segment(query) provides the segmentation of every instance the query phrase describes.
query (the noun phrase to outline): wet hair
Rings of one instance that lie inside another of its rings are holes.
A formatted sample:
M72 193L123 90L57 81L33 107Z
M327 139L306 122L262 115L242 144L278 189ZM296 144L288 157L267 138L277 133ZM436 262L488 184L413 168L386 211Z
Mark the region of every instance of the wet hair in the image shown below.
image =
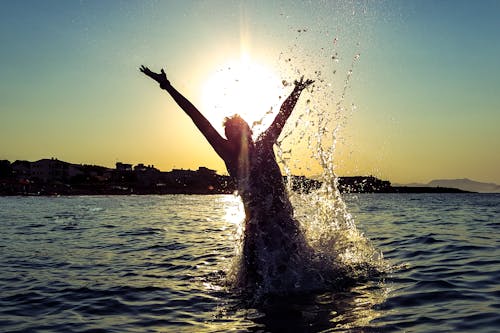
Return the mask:
M239 133L246 133L250 138L252 135L252 131L250 127L246 121L240 116L236 114L230 117L225 117L224 122L223 120L223 125L225 129L226 136L227 136L228 132L232 132L236 131Z

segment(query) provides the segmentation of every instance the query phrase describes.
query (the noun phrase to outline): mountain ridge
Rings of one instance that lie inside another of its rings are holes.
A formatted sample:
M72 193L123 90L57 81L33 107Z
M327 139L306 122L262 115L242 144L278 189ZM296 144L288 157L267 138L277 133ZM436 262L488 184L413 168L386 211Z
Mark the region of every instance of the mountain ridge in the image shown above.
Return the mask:
M483 193L500 193L500 185L493 183L488 183L475 181L467 178L462 178L460 179L435 179L425 184L423 183L396 184L393 185L398 186L419 187L423 186L428 187L440 187L457 188L466 191L476 192Z

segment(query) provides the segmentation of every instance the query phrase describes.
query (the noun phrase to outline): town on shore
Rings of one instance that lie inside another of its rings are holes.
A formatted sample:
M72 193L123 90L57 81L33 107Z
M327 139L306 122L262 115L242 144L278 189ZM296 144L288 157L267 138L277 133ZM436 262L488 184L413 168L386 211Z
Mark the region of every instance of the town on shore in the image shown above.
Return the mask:
M96 165L74 164L62 161L55 158L47 158L32 162L18 159L14 163L7 160L0 160L0 195L4 196L13 195L119 195L142 194L233 194L237 187L231 177L217 174L215 170L200 166L197 170L174 169L168 172L160 171L152 165L139 164L135 165L118 162L114 169ZM418 187L392 186L390 182L371 176L357 176L353 177L338 177L338 187L341 193L440 193L466 192L458 189L439 187ZM294 191L308 192L321 187L321 181L301 176L291 176L291 186Z

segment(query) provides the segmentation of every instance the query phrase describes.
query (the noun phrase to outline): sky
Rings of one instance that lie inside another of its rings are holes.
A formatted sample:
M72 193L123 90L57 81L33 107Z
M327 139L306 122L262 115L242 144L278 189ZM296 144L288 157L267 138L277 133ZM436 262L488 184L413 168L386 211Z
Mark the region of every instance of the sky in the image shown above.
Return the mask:
M465 178L500 184L500 37L500 2L496 1L108 1L6 1L0 3L0 159L32 161L52 157L73 163L92 164L114 167L116 162L151 164L166 172L173 168L196 169L203 165L225 174L225 166L184 113L159 86L137 70L142 63L155 71L164 68L171 83L198 107L220 132L224 116L240 112L249 122L263 120L262 128L271 121L280 104L291 90L293 80L303 76L316 80L314 87L303 94L286 128L281 150L285 152L287 164L295 174L315 175L320 168L314 157L318 151L314 141L320 136L326 146L335 143L333 162L337 175L372 175L397 183L427 182L433 179Z

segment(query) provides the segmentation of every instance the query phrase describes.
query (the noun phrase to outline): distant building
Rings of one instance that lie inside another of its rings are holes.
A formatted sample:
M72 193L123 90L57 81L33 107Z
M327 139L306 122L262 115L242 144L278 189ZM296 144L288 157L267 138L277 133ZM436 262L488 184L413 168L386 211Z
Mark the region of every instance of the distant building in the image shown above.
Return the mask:
M12 169L13 171L13 175L17 178L29 178L31 174L31 162L23 160L17 160L11 164Z
M59 160L55 158L49 159L42 159L31 163L30 178L34 179L38 179L43 182L58 181L64 181L70 179L70 178L83 173L79 167L70 163Z
M128 164L120 162L117 162L116 165L116 170L119 171L132 171L132 164Z
M0 179L3 178L8 178L12 176L12 167L10 161L6 160L0 160Z
M133 167L134 171L142 172L151 171L159 172L159 170L155 168L154 169L154 165L147 165L147 166L142 163L141 163Z
M11 164L12 174L15 178L22 179L27 179L38 180L43 182L60 181L65 181L75 176L80 175L83 173L80 166L59 160L55 158L43 159L33 162L17 160Z
M181 179L192 177L195 175L196 175L196 171L191 170L177 169L171 169L173 170L169 172L169 174L172 178L180 180Z
M199 167L197 171L198 173L204 176L214 176L216 175L216 171L202 166L203 167Z
M91 179L97 181L106 181L110 179L111 179L114 170L106 167L94 165L80 165L75 167L79 168L83 173L82 176L87 179Z
M142 163L134 166L134 171L136 182L136 186L141 187L148 187L156 186L156 184L161 183L161 172L152 165L147 165L147 166Z

